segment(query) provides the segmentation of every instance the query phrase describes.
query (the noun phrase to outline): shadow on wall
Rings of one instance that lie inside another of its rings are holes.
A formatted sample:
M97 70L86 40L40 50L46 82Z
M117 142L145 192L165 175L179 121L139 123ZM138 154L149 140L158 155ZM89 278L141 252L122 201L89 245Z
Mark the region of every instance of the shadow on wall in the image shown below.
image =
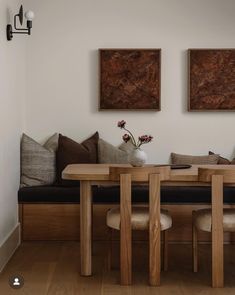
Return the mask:
M90 82L89 85L91 85L90 90L89 101L90 99L90 109L93 114L98 112L99 104L99 76L100 78L99 69L99 53L98 49L96 50L91 50L89 53L89 73L90 77L89 78Z
M12 19L11 15L12 17L12 12L10 8L8 6L6 9L6 21L7 21L6 25L10 23L11 23Z
M230 158L234 159L235 157L235 147L232 154L232 157Z
M181 79L181 80L182 86L181 84L182 90L182 98L181 96L182 102L182 113L187 113L188 111L188 50L183 50L181 53L181 62L182 68L181 66L182 71L182 75L183 79Z

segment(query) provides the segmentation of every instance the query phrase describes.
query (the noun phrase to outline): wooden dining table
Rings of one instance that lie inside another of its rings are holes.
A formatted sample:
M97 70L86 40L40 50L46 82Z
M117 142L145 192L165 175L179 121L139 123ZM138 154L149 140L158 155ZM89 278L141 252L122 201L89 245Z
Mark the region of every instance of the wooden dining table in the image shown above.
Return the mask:
M80 261L81 265L80 271L82 276L92 276L92 185L111 185L115 184L110 180L109 169L110 166L131 166L127 164L70 164L62 171L62 177L63 179L80 181ZM193 165L189 168L185 169L171 169L169 180L163 181L163 186L209 186L211 183L202 183L198 181L198 167L218 169L235 169L235 165ZM216 271L222 278L223 274L222 271L223 267L218 266ZM223 235L223 232L217 232L218 236ZM220 251L218 248L218 255Z

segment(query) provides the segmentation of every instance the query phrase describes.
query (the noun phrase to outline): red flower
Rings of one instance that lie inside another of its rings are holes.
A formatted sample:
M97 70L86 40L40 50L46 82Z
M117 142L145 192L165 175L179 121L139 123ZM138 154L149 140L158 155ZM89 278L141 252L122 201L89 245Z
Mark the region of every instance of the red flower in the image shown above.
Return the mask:
M151 142L153 140L153 136L149 135L148 140L148 142Z
M123 135L122 140L127 143L129 141L131 141L133 145L137 148L138 148L142 145L151 142L153 138L151 135L143 135L139 137L138 138L138 143L135 139L131 131L126 128L126 121L123 120L119 121L118 120L117 127L118 127L125 130L127 133Z
M117 126L122 129L125 128L126 122L127 121L122 120L118 122Z
M151 135L143 135L139 137L139 140L141 144L143 144L151 142L153 138Z
M131 138L129 134L124 134L122 138L124 142L126 142L127 143Z

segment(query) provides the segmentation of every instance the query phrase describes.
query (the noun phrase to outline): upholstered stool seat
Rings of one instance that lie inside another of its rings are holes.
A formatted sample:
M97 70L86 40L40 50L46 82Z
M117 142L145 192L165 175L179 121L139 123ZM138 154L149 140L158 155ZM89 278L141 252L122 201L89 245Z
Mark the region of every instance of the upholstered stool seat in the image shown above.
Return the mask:
M131 221L132 229L135 230L147 230L149 226L149 208L147 207L141 207L133 206L132 208ZM116 208L110 209L107 213L107 217L106 221L108 226L109 227L116 230L120 230L120 208L118 207ZM172 227L172 219L167 210L161 210L160 219L161 227L161 231L164 231Z
M194 226L199 230L205 231L207 232L211 232L212 228L212 216L211 209L202 209L193 212L193 218ZM235 209L224 209L223 212L223 228L225 232L235 232Z

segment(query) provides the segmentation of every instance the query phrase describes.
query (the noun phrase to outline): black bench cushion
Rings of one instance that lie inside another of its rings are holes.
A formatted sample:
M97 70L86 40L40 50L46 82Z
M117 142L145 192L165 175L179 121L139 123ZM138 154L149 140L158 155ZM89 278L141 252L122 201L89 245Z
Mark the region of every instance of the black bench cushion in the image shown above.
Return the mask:
M79 187L44 186L40 186L36 187L29 187L21 188L18 192L18 199L19 203L29 203L33 202L40 203L79 203L80 199L80 191ZM161 203L210 203L211 190L210 187L177 187L171 186L167 187L161 186ZM119 186L106 187L102 187L93 186L93 199L94 203L119 203ZM144 186L134 186L132 189L132 201L136 203L141 202L148 202L148 187ZM235 203L235 187L224 187L224 203Z

